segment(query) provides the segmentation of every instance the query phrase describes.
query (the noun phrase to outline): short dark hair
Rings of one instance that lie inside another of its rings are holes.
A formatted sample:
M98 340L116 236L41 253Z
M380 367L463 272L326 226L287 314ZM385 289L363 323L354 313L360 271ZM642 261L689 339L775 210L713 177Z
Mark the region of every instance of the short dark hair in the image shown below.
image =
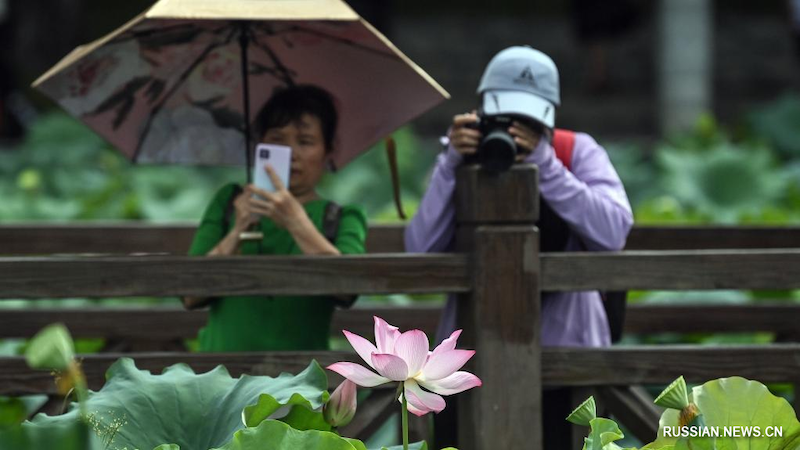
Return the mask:
M333 148L338 124L338 115L332 95L326 90L314 85L296 85L277 89L256 116L254 130L256 134L256 139L260 139L270 129L283 127L292 122L299 121L305 113L316 117L320 120L326 153L330 152Z

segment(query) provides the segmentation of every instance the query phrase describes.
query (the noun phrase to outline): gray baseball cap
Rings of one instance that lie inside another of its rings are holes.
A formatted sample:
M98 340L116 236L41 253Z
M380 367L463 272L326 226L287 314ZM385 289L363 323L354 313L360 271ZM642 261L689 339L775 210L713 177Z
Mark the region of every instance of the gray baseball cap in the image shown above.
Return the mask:
M560 104L559 74L556 66L552 59L544 53L527 46L515 46L503 50L493 57L486 68L479 85L478 93L481 97L483 113L487 115L514 114L525 116L542 123L552 129L555 124L555 110Z

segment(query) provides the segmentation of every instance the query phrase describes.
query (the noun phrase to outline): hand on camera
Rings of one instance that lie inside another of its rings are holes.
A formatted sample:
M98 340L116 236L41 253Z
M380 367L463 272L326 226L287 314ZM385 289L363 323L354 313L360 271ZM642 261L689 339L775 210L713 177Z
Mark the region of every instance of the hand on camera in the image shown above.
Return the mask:
M468 128L469 125L478 123L478 117L475 111L474 112L454 116L452 126L448 136L451 144L456 151L464 156L472 154L476 152L482 137L481 133L477 129Z
M469 126L479 122L479 120L475 110L471 113L456 115L453 120L453 124L450 131L449 136L450 143L457 152L465 156L476 153L483 135L476 129ZM514 121L508 131L518 146L520 151L516 158L517 162L523 161L526 157L534 151L538 144L541 137L539 133L530 127L519 121Z
M515 160L518 162L522 161L535 150L541 138L540 134L534 130L522 123L515 120L512 125L508 130L516 143L520 151Z

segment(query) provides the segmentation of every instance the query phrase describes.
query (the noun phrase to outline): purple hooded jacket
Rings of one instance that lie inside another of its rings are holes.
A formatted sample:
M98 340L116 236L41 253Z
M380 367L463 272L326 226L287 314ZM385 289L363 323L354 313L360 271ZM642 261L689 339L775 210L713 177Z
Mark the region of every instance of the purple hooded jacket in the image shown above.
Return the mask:
M576 133L570 171L561 163L550 143L543 139L526 161L539 167L540 194L550 206L571 228L565 251L615 251L623 248L633 223L633 215L624 187L605 150L588 134ZM610 345L610 334L604 308L598 291L542 293L542 346L558 346L598 347ZM405 247L407 252L443 252L451 247L455 229L455 208L453 200L455 188L455 170L462 162L462 156L451 147L439 156L429 186L417 213L405 230ZM436 339L438 344L456 328L456 299L451 294L443 313Z

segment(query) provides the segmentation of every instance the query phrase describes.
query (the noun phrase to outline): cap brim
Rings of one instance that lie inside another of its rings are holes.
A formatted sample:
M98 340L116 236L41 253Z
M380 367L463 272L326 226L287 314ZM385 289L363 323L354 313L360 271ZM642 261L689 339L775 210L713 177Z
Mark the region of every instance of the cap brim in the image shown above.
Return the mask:
M555 118L555 106L551 103L543 98L526 92L505 90L491 90L483 93L483 101L482 110L485 115L514 114L528 117L541 123L550 128L554 128Z

